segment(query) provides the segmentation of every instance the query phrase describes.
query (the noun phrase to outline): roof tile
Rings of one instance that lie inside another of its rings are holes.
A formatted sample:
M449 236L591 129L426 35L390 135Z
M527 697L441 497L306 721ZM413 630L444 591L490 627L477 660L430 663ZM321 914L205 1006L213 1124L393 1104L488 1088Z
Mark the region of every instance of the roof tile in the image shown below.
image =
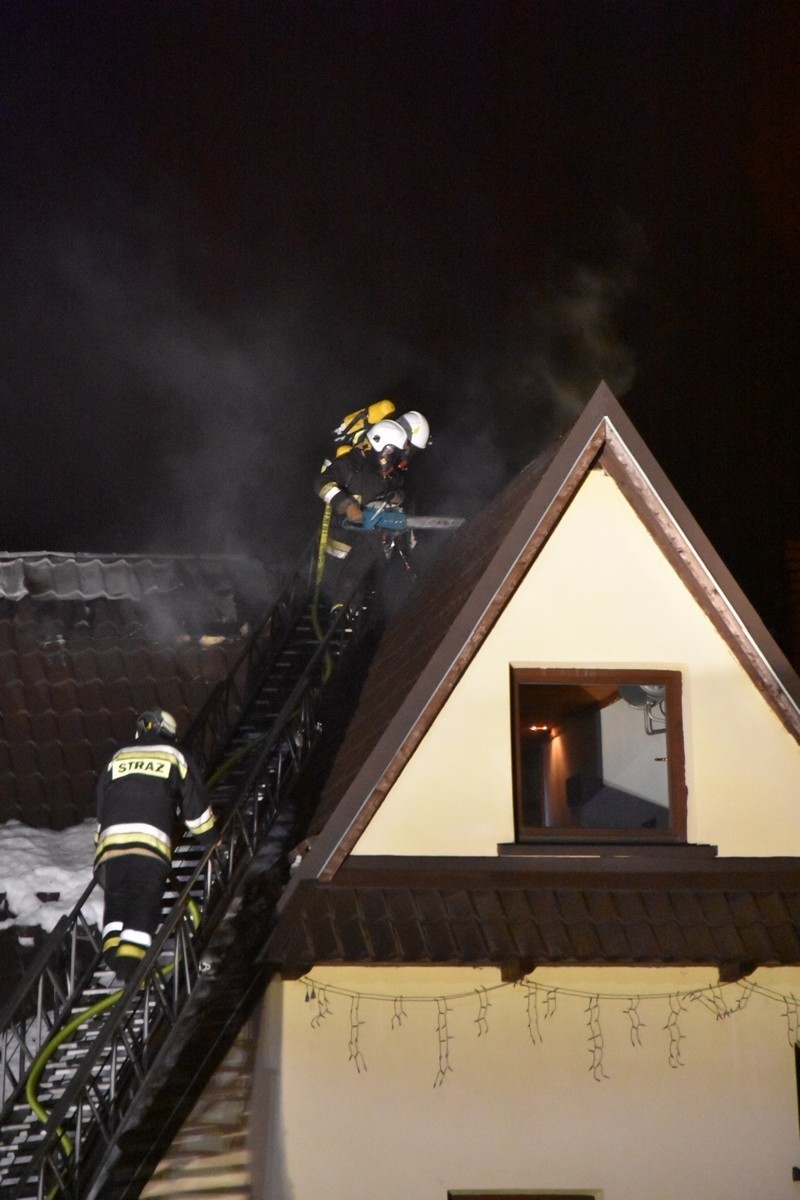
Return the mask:
M131 737L136 712L155 703L170 709L184 728L214 687L227 673L241 649L240 625L266 610L272 589L260 564L246 559L41 554L37 555L0 555L0 672L6 680L0 726L0 821L15 818L60 829L94 811L94 776L116 747ZM226 640L210 648L199 645L200 633L222 633Z

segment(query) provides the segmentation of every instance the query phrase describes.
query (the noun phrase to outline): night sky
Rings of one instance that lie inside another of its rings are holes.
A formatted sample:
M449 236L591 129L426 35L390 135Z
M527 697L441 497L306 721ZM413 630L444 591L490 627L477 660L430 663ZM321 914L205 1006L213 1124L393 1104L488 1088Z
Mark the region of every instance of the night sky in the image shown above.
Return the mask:
M320 517L312 485L331 429L346 411L386 395L429 416L434 443L417 464L418 508L471 514L576 416L602 378L610 385L719 552L776 634L781 635L784 542L800 535L795 393L800 372L800 7L792 0L576 0L287 0L259 4L231 0L3 0L0 4L0 152L3 542L7 550L248 552L272 564L295 563Z

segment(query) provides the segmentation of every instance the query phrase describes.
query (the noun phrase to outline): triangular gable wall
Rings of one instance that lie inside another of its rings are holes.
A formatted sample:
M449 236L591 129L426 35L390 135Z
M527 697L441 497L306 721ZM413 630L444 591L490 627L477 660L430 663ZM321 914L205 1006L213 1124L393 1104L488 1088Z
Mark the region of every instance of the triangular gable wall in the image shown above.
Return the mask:
M623 545L635 527L664 589L671 572L680 583L683 606L694 600L695 622L705 613L707 645L727 646L727 671L749 680L759 712L795 773L800 732L800 681L648 451L607 387L601 385L544 473L511 529L499 540L497 550L431 657L428 666L405 697L339 802L301 874L331 879L411 762L442 707L480 653L483 644L545 548L557 547L561 520L578 496L588 497L593 468L601 467L607 476L605 494L616 496L615 519L620 541L615 562L616 578L636 569ZM764 822L749 822L731 842L712 806L705 815L696 806L690 810L690 838L715 836L729 852L758 827L758 850L750 844L746 852L771 853L776 833L763 834ZM750 784L760 781L760 794L776 791L767 748L753 742L752 758L757 766L747 774ZM687 651L679 645L657 651L649 641L645 661L685 668ZM508 839L510 812L501 821L490 820L483 832L482 846ZM507 771L508 734L503 741L495 741L486 753L498 756L498 771ZM506 646L506 665L527 657L543 658L539 652ZM791 803L771 800L776 829ZM479 722L462 729L461 738L484 740ZM591 649L594 665L607 661L610 654L598 644ZM558 659L581 666L562 643ZM689 781L694 788L699 761L691 760ZM458 790L450 782L438 788L439 796ZM423 820L415 853L425 853L420 844L425 841ZM692 755L699 728L689 735ZM610 546L605 529L595 535ZM780 851L791 853L783 834ZM575 511L592 509L581 500ZM637 644L635 666L643 648ZM553 662L552 649L543 660ZM370 845L366 837L358 851Z
M355 854L491 856L499 843L514 841L509 666L671 669L682 671L685 756L690 842L717 844L724 855L800 854L800 748L610 476L597 468L584 478L553 534L534 561L355 847Z

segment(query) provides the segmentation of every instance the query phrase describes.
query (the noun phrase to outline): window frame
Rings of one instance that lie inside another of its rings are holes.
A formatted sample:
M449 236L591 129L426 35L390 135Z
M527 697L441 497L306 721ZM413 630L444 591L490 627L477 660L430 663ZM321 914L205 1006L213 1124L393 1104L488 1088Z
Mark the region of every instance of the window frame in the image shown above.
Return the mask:
M687 842L687 796L682 708L682 675L680 670L649 668L561 668L529 666L511 663L510 668L512 766L512 782L515 844L586 844L679 845ZM667 828L601 828L530 826L524 822L522 810L522 757L519 736L521 725L520 685L526 684L601 685L661 684L665 685L668 716L665 737L668 778L669 824Z
M448 1190L448 1200L517 1200L572 1200L595 1200L601 1194L596 1191L567 1192L563 1191L554 1192L550 1190L520 1191L516 1190L508 1191L468 1191Z

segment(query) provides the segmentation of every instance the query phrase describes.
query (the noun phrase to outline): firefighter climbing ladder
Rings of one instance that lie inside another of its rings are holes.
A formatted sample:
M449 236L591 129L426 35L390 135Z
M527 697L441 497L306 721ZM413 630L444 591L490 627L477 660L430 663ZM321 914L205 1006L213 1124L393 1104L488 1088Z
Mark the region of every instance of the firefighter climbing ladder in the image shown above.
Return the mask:
M196 720L185 745L205 767L222 828L219 844L204 851L191 844L177 847L162 925L135 977L122 989L102 963L100 932L83 914L94 884L42 944L24 980L0 1018L0 1200L116 1200L136 1196L206 1079L202 1069L220 1058L269 976L269 967L255 968L255 949L268 933L272 907L269 887L254 888L261 902L237 924L237 917L254 879L270 880L270 870L285 851L293 820L292 788L320 738L320 701L328 678L338 675L369 625L369 600L340 615L323 638L315 612L315 546L292 582Z

